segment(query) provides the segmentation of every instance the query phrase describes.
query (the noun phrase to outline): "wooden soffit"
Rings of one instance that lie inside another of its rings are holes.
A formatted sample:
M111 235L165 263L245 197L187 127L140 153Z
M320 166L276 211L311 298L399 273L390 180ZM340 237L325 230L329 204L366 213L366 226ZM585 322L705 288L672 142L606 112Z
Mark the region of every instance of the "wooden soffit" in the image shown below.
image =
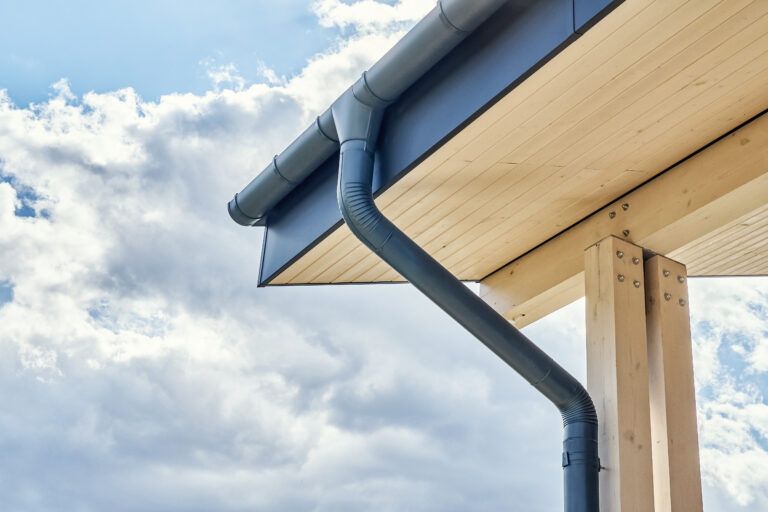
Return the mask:
M768 108L768 0L627 0L489 109L376 199L378 205L391 220L462 280L481 280L535 248ZM274 279L271 284L391 282L402 278L356 240L345 226L338 228ZM765 229L758 219L736 219L735 232L747 234L750 226ZM743 273L756 271L746 260L739 262ZM689 269L696 269L698 264L692 259Z

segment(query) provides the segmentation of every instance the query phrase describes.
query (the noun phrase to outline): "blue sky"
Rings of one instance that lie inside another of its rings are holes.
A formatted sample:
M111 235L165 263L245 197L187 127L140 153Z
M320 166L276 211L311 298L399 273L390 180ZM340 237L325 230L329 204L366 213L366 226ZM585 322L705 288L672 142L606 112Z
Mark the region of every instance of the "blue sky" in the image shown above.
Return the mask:
M260 80L260 63L264 64L281 76L300 72L310 55L329 47L339 30L320 26L311 10L311 0L230 0L213 2L200 0L116 1L77 0L73 1L30 0L23 2L1 2L0 9L3 29L0 33L0 77L11 98L19 105L46 100L50 94L49 85L66 76L74 93L104 92L132 86L145 100L158 100L160 95L175 92L202 93L210 88L208 69L234 62L242 76L250 81Z
M235 226L225 211L226 202L434 3L430 0L392 2L321 0L303 2L221 2L213 13L202 3L70 3L54 14L47 3L3 3L0 14L7 28L0 38L0 122L0 424L0 502L10 511L392 511L495 511L515 506L532 512L562 510L559 414L505 365L410 286L256 288L261 231ZM768 510L768 278L691 279L690 290L705 510L752 512ZM583 300L527 328L524 332L582 380L585 374Z

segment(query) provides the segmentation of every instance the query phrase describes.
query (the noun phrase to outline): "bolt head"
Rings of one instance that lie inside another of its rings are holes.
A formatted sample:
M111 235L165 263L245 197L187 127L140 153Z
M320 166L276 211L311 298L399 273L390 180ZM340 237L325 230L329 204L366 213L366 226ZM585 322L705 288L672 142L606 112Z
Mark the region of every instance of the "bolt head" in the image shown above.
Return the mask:
M677 279L679 283L683 283L685 282L685 278L681 275L680 274L677 278Z
M617 257L621 259L622 258L623 258L624 253L620 250L616 252Z
M636 280L632 282L634 283L633 284L635 288L639 288L640 286L640 282Z
M632 258L632 263L636 265L639 264L640 260L639 258L635 257Z
M664 293L664 299L667 301L671 300L671 294L668 293Z
M629 205L628 203L624 203L623 205L622 203L622 209L625 211L629 209Z
M623 235L626 237L628 237L630 234L630 230L626 230L626 229L622 231Z
M684 306L686 305L686 301L684 299L680 299L679 302L680 306Z
M618 274L617 278L619 282L623 282L625 279L624 275L620 274Z
M670 273L668 270L663 270L663 273L664 277L669 277Z
M609 218L612 219L616 217L616 213L612 211L612 212L609 213Z

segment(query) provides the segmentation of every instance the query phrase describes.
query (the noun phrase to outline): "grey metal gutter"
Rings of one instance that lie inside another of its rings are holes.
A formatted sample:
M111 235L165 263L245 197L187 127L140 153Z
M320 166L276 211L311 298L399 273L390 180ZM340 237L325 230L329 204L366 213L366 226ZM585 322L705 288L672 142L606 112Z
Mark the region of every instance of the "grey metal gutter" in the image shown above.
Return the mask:
M554 404L562 415L565 433L563 459L566 512L598 512L598 487L597 418L594 406L587 392L579 382L383 216L374 203L372 189L375 147L385 107L500 7L506 0L440 0L435 8L350 88L263 172L229 203L229 212L233 219L242 225L258 225L269 210L336 150L340 147L340 161L338 182L338 202L343 218L355 236L488 347Z
M329 108L323 114L280 154L274 157L273 161L239 193L235 195L228 205L228 210L233 220L244 226L264 225L267 213L332 154L339 148L335 125Z

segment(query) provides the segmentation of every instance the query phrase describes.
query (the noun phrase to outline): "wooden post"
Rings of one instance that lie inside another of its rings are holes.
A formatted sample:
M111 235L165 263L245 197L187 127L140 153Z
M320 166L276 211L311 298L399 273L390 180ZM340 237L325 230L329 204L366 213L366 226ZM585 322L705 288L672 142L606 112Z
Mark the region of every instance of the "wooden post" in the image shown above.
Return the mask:
M585 282L587 323L587 388L595 403L600 423L599 438L599 454L603 468L600 474L600 494L601 510L608 512L652 512L654 508L651 445L643 259L642 248L615 237L607 237L586 250Z
M656 512L702 512L702 500L690 326L688 303L686 266L662 256L654 256L645 262L646 309L648 344L648 364L653 450L654 492Z

